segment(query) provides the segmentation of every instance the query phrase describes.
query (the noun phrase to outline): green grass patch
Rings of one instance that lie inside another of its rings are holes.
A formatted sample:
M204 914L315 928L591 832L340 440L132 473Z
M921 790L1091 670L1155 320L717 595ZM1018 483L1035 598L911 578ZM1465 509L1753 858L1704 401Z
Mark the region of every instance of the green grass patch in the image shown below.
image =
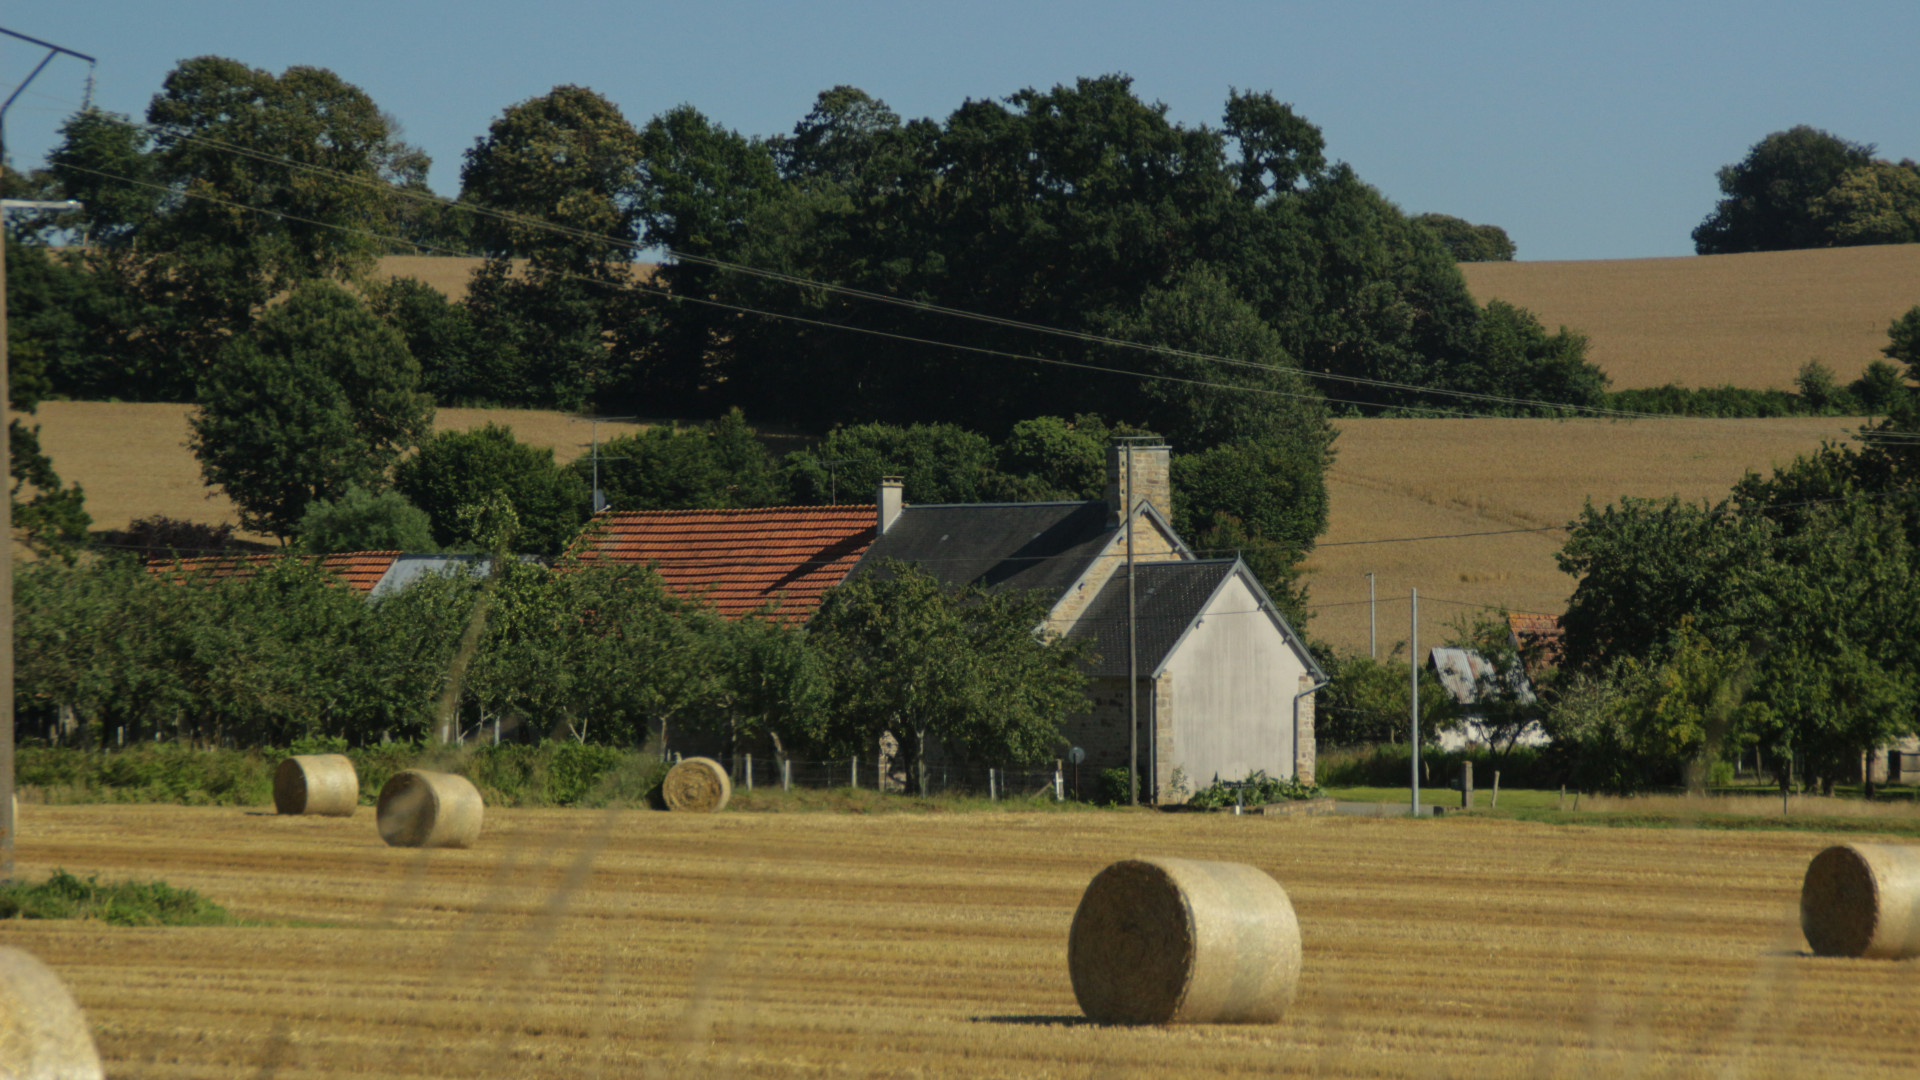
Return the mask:
M15 882L0 885L0 918L49 919L92 919L123 927L232 925L238 922L224 908L190 889L174 888L161 881L100 883L95 876L84 879L58 869L46 881L37 883Z

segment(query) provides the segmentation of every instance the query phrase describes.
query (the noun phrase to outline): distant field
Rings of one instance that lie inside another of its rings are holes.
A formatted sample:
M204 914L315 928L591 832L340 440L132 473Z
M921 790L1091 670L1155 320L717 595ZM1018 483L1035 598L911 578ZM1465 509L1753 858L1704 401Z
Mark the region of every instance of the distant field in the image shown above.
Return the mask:
M485 263L483 259L445 256L384 256L379 261L379 274L390 277L415 277L455 300L464 299L473 272ZM636 269L636 277L643 281L650 278L653 267L649 264L640 264ZM523 260L515 260L516 267L525 265Z
M238 522L238 514L230 501L203 486L197 462L187 448L189 405L50 401L42 405L34 420L42 429L42 444L64 481L82 483L96 530L123 528L130 520L158 515L217 524ZM461 430L491 422L509 425L521 440L552 448L563 463L588 452L591 438L590 426L561 413L539 410L438 409L435 430ZM602 440L647 426L639 421L614 421L597 425Z
M1361 541L1555 526L1571 520L1589 497L1601 505L1623 495L1720 499L1747 469L1763 472L1817 446L1823 438L1843 438L1859 425L1858 419L1674 420L1609 421L1368 419L1340 421L1336 463L1329 475L1332 525L1306 566L1315 614L1308 630L1347 651L1365 651L1368 643L1366 572L1376 572L1381 650L1408 639L1408 589L1416 586L1422 593L1420 639L1423 647L1439 643L1449 620L1482 604L1558 615L1574 584L1553 562L1565 532L1551 531L1387 544L1356 544Z
M1145 812L862 815L488 809L481 842L471 850L413 851L382 846L367 808L350 818L275 817L238 808L26 806L17 851L21 876L37 881L57 867L109 881L162 879L215 899L249 926L138 929L83 922L7 921L7 943L31 950L68 981L93 1026L109 1076L128 1078L336 1077L1142 1078L1227 1077L1911 1077L1920 1033L1912 1008L1916 964L1811 957L1798 929L1797 896L1807 861L1842 834L1570 828L1487 820L1282 819ZM1097 1028L1083 1022L1068 980L1065 943L1076 904L1092 875L1115 859L1166 854L1251 863L1282 882L1298 915L1305 958L1298 997L1280 1024Z
M1889 322L1920 302L1920 244L1716 256L1563 262L1462 263L1469 289L1480 302L1499 298L1535 312L1551 328L1562 324L1591 336L1590 358L1611 377L1616 390L1666 384L1790 389L1795 372L1809 359L1820 359L1848 381L1881 355Z
M1421 641L1433 645L1455 615L1481 603L1549 613L1560 612L1573 584L1553 564L1564 533L1553 531L1406 543L1352 545L1356 541L1564 525L1590 496L1600 504L1625 494L1718 499L1748 468L1761 471L1816 447L1822 438L1844 438L1859 422L1845 419L1708 420L1678 419L1628 421L1470 420L1348 420L1339 422L1338 457L1330 475L1331 529L1306 566L1316 614L1308 629L1347 650L1367 647L1365 572L1375 571L1381 597L1381 642L1405 640L1407 588L1423 590ZM43 442L63 478L83 484L96 528L115 528L153 514L217 523L238 521L230 502L207 494L187 445L187 405L53 402L39 411ZM564 462L588 452L590 428L559 413L529 410L442 409L436 419L439 430L464 429L491 421L510 425L521 439L552 448ZM601 439L645 426L640 422L601 423Z

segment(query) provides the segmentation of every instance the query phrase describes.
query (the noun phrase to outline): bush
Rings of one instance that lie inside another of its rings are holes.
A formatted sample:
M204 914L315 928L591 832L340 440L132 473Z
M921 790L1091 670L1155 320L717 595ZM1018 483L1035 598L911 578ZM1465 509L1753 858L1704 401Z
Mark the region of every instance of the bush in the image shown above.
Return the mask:
M1258 806L1270 803L1318 798L1325 794L1317 784L1290 778L1270 778L1262 771L1257 770L1237 785L1218 782L1196 793L1189 801L1187 805L1199 808L1217 808L1232 805Z
M1113 767L1100 772L1096 783L1097 799L1101 804L1112 806L1129 805L1131 801L1129 794L1130 781L1129 770L1125 767Z
M56 870L47 881L35 884L18 881L0 885L0 918L55 919L96 919L118 926L199 926L228 924L235 921L224 908L189 889L178 889L159 881L100 884L95 876L83 880L63 870Z
M1457 775L1462 761L1473 761L1477 786L1491 787L1493 771L1501 772L1503 787L1550 789L1567 782L1565 766L1548 750L1522 746L1498 756L1481 747L1455 752L1426 747L1421 750L1422 787L1436 786L1444 789ZM1411 751L1405 744L1358 747L1348 751L1322 754L1317 764L1317 780L1324 787L1406 787L1410 778Z

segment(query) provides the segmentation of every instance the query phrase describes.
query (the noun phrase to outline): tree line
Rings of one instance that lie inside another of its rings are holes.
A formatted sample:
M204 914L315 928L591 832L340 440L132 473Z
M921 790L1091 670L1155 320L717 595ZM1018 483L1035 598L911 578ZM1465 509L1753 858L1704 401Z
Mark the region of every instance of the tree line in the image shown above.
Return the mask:
M1874 145L1857 143L1806 124L1770 134L1752 146L1743 160L1722 167L1716 175L1722 198L1692 234L1697 252L1703 255L1845 246L1920 242L1920 164L1908 158L1895 162L1874 157Z
M631 747L677 738L818 758L871 754L884 733L897 737L909 762L933 739L958 760L1005 764L1058 756L1060 722L1085 704L1078 645L1034 636L1045 604L1023 594L989 594L943 585L909 566L859 578L833 589L806 626L786 622L772 612L728 621L697 600L672 596L648 567L559 567L501 559L489 574L469 567L424 577L396 594L371 601L307 559L281 557L243 574L153 573L129 560L41 561L22 567L16 591L18 654L15 700L25 730L58 732L67 717L67 740L96 745L161 738L204 745L277 746L332 738L356 746L392 741L446 741L501 729L516 741L548 739Z

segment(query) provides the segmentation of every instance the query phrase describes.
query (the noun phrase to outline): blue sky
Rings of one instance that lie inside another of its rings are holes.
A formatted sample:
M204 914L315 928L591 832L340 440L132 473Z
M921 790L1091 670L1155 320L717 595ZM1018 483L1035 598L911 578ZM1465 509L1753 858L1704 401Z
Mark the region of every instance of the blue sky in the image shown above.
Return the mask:
M1410 213L1437 211L1506 227L1524 259L1597 259L1690 254L1689 234L1715 201L1714 172L1769 132L1805 122L1878 147L1883 157L1920 157L1920 3L1896 2L1815 5L1780 3L1478 3L1018 3L665 3L340 0L331 3L68 0L8 9L0 24L98 57L96 102L138 116L174 62L213 53L277 71L293 63L329 67L368 91L434 159L433 186L456 193L460 155L503 107L567 82L590 86L614 100L636 124L683 101L748 134L787 131L823 88L857 84L907 116L944 116L962 101L1114 71L1133 75L1137 92L1186 124L1216 123L1229 87L1272 91L1325 130L1330 151ZM86 65L57 59L7 114L8 147L15 164L36 165L83 91ZM9 92L42 52L12 41L0 46L0 77Z

